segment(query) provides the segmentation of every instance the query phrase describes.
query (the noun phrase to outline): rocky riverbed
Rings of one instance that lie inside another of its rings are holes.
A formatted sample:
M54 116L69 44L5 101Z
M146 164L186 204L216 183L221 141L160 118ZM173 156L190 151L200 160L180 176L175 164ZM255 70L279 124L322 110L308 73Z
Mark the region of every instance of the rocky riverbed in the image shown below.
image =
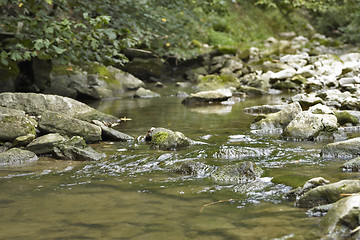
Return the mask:
M123 79L130 74L109 68L121 85L121 91L107 90L98 80L87 89L97 89L96 99L120 97L123 104L139 103L137 121L148 117L140 110L146 107L146 101L156 98L164 99L170 95L178 100L176 104L193 113L197 119L182 119L182 127L188 121L195 126L175 130L171 125L179 120L171 118L171 107L167 106L166 117L158 118L155 126L142 126L142 133L126 127L127 118L121 118L120 114L126 115L126 107L121 108L124 112L110 111L111 115L68 97L41 93L0 93L0 139L1 145L0 166L20 168L44 158L95 162L97 164L120 156L101 148L102 144L123 144L116 151L134 151L145 146L150 152L162 154L156 159L137 162L118 163L119 172L126 171L136 165L179 175L185 178L201 178L220 186L231 185L234 192L250 195L257 191L264 193L273 184L283 184L285 191L276 190L274 195L279 194L293 203L296 207L309 209L308 215L315 217L326 215L322 220L322 236L330 239L359 238L359 179L345 178L332 182L313 172L301 185L282 180L271 175L271 160L280 158L281 153L272 146L252 148L251 144L269 138L282 144L311 144L322 147L300 149L296 156L306 158L318 158L324 161L341 161L338 172L357 172L360 168L360 138L356 137L360 130L360 53L321 46L318 42L332 41L317 34L313 39L298 37L288 40L267 39L264 50L252 47L247 51L217 49L186 64L177 74L182 71L184 79L174 79L172 83L162 83L162 74L151 72L153 84L147 79L146 84L132 75L125 85ZM277 99L276 102L248 106L241 110L248 114L241 115L249 124L243 129L237 129L238 134L226 136L228 143L209 150L216 135L223 137L221 129L212 129L211 123L201 122L201 114L225 115L231 113L233 105L267 97ZM82 87L73 88L68 86L67 95L74 97L86 94ZM89 74L83 71L78 77L84 75L86 79L107 79L99 73ZM184 151L196 149L196 156L187 157ZM195 134L200 129L208 134L203 135ZM115 167L105 164L103 169ZM154 91L145 90L145 84ZM270 162L260 162L263 158ZM129 70L136 76L137 72ZM276 94L282 94L280 99ZM136 101L136 96L142 100ZM239 143L248 145L235 145Z

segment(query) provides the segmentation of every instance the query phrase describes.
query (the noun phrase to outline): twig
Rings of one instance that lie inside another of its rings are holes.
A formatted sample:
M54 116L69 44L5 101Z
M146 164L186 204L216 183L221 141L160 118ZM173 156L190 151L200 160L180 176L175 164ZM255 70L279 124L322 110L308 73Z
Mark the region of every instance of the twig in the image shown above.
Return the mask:
M341 193L340 196L355 196L360 194L360 193Z
M351 234L351 235L359 231L360 230L360 226L357 227L349 233Z
M218 203L229 202L236 201L236 199L230 199L226 200L221 200L213 202L208 203L203 205L200 210L200 213L202 213L205 207L207 207L211 205L217 204Z

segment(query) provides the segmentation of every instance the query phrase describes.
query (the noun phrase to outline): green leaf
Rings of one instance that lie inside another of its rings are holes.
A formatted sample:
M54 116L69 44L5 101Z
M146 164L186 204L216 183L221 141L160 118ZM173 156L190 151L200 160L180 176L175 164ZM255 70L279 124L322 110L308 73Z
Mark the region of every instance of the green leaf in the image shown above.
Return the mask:
M36 41L35 39L34 48L37 50L39 50L44 47L44 41L41 39L37 39Z
M10 59L14 61L17 61L22 60L22 55L21 57L20 52L16 51L13 51L10 56Z
M110 40L115 40L117 36L116 35L116 34L113 29L105 29L105 31L104 31L107 36L108 36Z
M67 49L63 49L58 47L54 45L52 46L56 53L60 55L61 54L65 52L66 50Z

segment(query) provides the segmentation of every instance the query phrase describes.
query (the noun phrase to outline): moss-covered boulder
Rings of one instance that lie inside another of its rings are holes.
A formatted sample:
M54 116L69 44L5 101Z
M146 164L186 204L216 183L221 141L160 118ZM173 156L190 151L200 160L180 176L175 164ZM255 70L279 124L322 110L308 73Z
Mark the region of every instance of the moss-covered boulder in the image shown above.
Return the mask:
M192 141L188 138L182 133L177 131L174 132L171 130L163 128L151 128L146 136L146 140L150 143L152 149L169 150L175 150L183 148L185 148L191 145Z
M23 150L18 148L12 148L8 150L0 153L0 167L5 166L18 166L21 164L33 162L38 160L38 158L35 153L32 152L27 150Z
M240 163L237 163L233 165L227 165L219 167L212 175L211 173L211 178L218 182L233 183L237 184L241 183L245 183L256 180L257 179L261 177L262 172L263 172L261 168L257 166L253 163L248 161Z
M33 122L28 118L24 116L18 115L0 115L0 141L7 141L11 142L15 140L17 137L23 136L29 134L34 134L35 136L35 126Z

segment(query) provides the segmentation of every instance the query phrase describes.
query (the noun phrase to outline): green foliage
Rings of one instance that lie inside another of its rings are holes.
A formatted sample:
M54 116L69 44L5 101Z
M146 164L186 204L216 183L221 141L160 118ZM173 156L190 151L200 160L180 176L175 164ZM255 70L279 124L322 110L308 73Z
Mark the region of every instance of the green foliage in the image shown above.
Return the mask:
M2 0L0 3L0 18L1 26L0 31L2 36L7 35L0 43L2 50L0 56L0 60L2 64L7 65L10 60L16 62L38 57L41 59L56 59L61 63L74 62L76 63L95 60L107 63L122 63L125 59L124 55L119 52L124 44L117 39L122 31L110 27L108 23L112 20L110 16L102 15L91 17L86 12L80 17L75 18L72 16L60 17L67 9L65 0L31 0L22 2L15 0Z
M360 25L360 0L324 0L320 1L312 0L286 0L282 1L274 0L260 0L256 1L257 5L270 7L279 9L286 17L292 12L298 9L306 9L311 14L312 22L319 31L329 36L340 37L341 40L352 43L360 43L360 30L358 26Z

